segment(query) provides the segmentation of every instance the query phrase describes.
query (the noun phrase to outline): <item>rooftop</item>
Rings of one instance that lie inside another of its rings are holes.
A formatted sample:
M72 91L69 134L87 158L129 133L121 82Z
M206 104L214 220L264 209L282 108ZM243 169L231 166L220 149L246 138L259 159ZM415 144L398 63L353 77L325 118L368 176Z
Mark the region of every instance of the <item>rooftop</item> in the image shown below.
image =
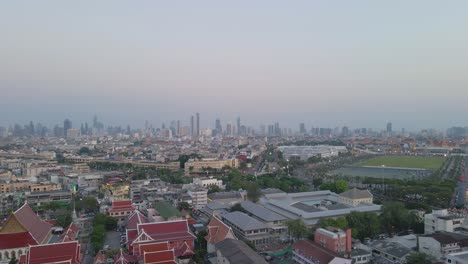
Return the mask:
M248 201L242 201L241 204L242 208L246 210L249 213L267 222L280 221L287 220L287 218L272 211L268 209L261 205Z
M216 247L227 260L231 263L255 264L264 264L268 263L259 255L247 245L243 242L238 240L230 239L226 239L216 244Z
M254 218L251 217L246 214L241 212L236 211L234 212L228 213L223 215L222 218L228 221L244 231L256 230L261 229L268 229L269 227L263 223Z

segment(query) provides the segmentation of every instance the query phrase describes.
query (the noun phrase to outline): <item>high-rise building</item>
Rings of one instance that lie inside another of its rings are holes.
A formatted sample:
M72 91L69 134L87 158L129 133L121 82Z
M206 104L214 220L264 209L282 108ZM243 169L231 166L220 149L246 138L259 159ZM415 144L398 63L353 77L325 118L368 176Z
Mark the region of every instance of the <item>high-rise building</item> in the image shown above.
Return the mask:
M386 130L387 128L387 133L391 133L392 131L392 123L390 122L387 123L387 127Z
M230 123L229 122L226 126L226 134L227 136L231 136L232 134L232 124Z
M63 126L64 132L64 136L67 137L67 131L72 128L72 124L71 120L67 119L65 119L64 122L64 128Z
M177 120L176 135L179 136L180 134L180 120Z
M299 132L302 134L306 134L305 124L304 123L300 123L299 128Z
M349 134L349 128L347 126L343 126L345 127L342 127L342 134L341 132L342 136L347 137Z
M200 114L198 113L196 113L196 136L199 137L200 135Z
M241 131L242 133L241 128L241 124L240 117L238 117L237 120L237 135L241 135Z
M195 134L194 120L194 116L192 114L191 118L191 122L190 120L191 125L191 129L190 131L192 138Z
M221 122L219 118L217 118L215 122L215 127L216 135L221 135L222 133L222 127Z

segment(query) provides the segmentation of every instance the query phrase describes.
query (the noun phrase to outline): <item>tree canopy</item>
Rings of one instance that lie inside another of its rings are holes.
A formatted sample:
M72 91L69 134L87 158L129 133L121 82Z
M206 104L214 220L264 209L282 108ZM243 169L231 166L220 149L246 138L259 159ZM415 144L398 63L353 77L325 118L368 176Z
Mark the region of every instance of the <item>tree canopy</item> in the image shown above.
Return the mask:
M346 191L349 189L348 182L343 180L335 180L337 181L326 182L321 184L320 187L321 190L329 190L338 194Z
M308 234L308 230L305 224L299 219L295 219L297 220L290 220L286 221L286 225L288 228L289 236L295 240L297 240L307 236Z
M433 263L433 262L430 256L424 253L418 252L414 252L407 256L406 261L407 264L429 264Z

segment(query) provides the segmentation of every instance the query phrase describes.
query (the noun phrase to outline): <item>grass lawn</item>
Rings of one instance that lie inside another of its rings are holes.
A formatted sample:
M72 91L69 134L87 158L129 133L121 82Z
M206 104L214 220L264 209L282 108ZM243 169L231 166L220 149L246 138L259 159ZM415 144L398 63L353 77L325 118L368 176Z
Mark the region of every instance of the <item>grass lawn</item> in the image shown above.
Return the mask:
M435 170L439 169L442 165L446 158L444 157L439 157L417 156L380 156L382 157L377 157L366 161L355 164L357 166L380 166L384 165L387 167L414 168L419 168L424 169Z
M154 204L154 208L158 211L161 216L165 218L168 218L181 215L180 211L178 211L175 207L168 203L164 201L159 201Z

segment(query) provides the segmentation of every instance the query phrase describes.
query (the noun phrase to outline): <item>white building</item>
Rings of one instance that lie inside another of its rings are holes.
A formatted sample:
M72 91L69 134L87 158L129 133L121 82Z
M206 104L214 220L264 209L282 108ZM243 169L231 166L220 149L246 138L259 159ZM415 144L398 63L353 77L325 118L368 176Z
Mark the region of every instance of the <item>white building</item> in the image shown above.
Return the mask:
M223 185L223 181L212 177L207 177L209 178L194 178L193 180L193 184L196 185L206 188L208 188L211 186L216 186L220 188L221 190L225 190L225 185Z
M319 223L320 219L344 216L354 211L361 212L372 212L379 213L381 209L380 205L361 203L356 207L340 202L341 196L330 191L317 191L313 192L291 193L283 193L267 194L262 197L259 202L268 209L277 213L289 219L300 219L308 226L313 226Z
M448 254L445 263L448 264L468 264L468 251L463 251L461 252L460 252Z
M208 202L208 198L207 196L208 190L204 188L199 187L197 188L193 188L188 191L188 195L192 198L192 208L198 210L204 208Z
M361 203L368 204L372 204L373 202L373 195L367 190L362 190L355 188L354 188L339 194L341 195L339 201L344 204L351 205L349 206L355 207L359 206Z
M424 217L425 230L425 234L432 234L436 232L442 231L447 232L454 232L454 229L462 226L465 217L454 215L456 214L450 214L446 208L442 210L433 210L431 214L426 214Z
M433 257L437 260L444 259L448 254L457 252L461 249L459 241L450 235L446 233L436 233L438 234L425 235L419 237L419 251L423 253L427 254Z

